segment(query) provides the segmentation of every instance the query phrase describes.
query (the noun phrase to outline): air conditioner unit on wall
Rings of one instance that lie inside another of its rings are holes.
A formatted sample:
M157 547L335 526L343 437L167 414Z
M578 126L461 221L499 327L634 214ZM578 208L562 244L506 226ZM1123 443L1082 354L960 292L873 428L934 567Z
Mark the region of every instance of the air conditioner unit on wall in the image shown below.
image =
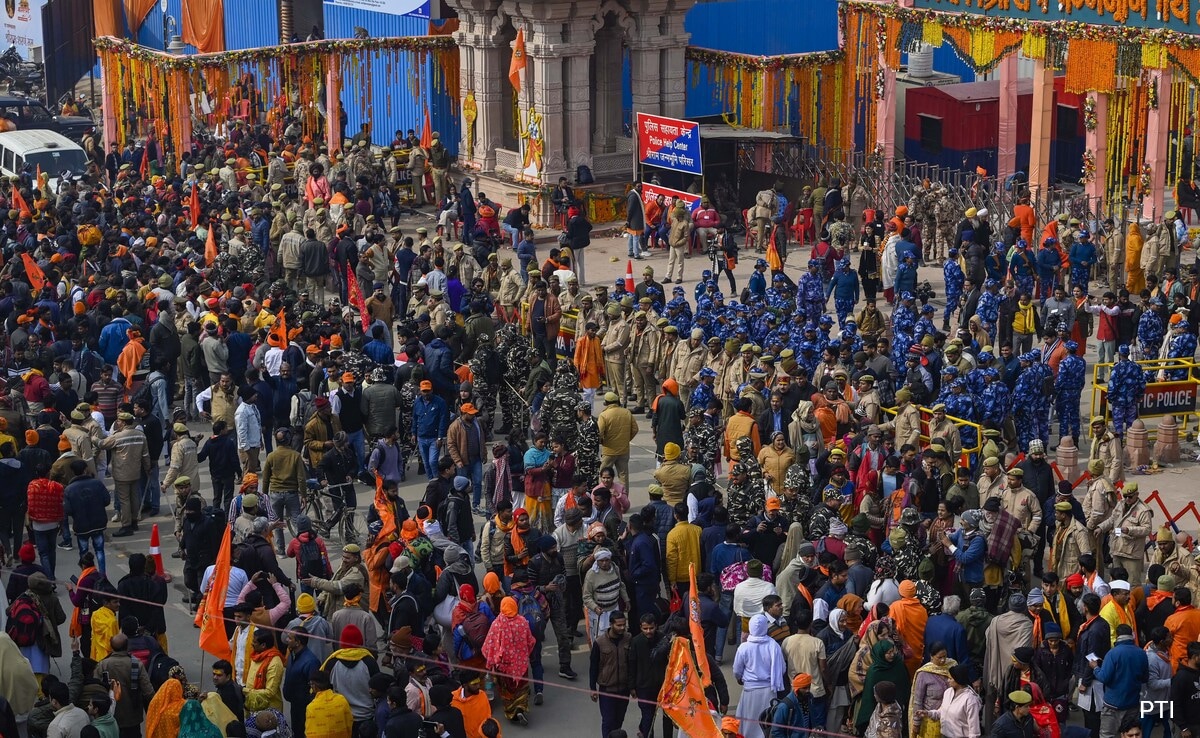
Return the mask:
M31 46L29 49L29 61L39 64L44 63L43 51L43 47L39 46Z

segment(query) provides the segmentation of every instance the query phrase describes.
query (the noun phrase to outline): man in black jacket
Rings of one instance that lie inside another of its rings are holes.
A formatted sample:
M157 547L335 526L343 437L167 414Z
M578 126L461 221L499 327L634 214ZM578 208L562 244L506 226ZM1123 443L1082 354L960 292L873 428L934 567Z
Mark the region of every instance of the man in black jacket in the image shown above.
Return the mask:
M646 738L653 737L653 722L657 707L657 697L664 680L669 652L655 649L665 636L658 628L657 617L654 613L641 614L639 625L641 631L630 641L629 668L629 681L636 694L641 715L638 733ZM671 738L674 724L664 712L663 719L663 738Z
M305 286L319 304L325 304L325 292L328 275L330 274L328 252L327 246L317 239L315 231L311 228L306 231L306 239L300 246L301 272L305 278Z
M164 606L167 599L167 589L165 583L147 573L146 568L147 557L139 552L129 556L129 574L121 578L117 585L117 591L123 598L121 612L123 617L133 617L146 632L154 637L166 632Z
M152 365L164 367L163 372L170 384L167 397L174 398L174 379L176 375L177 362L182 353L181 339L173 319L171 304L168 300L161 300L157 303L158 317L156 322L149 332L148 346Z
M529 580L545 597L550 608L550 618L558 645L559 667L559 676L569 680L575 679L578 675L571 667L571 653L574 635L574 631L567 621L564 594L566 586L565 563L559 552L556 539L552 536L541 536L537 543L539 551L531 560L526 570Z
M1196 688L1200 680L1200 642L1192 642L1187 645L1186 656L1171 681L1169 695L1173 709L1172 720L1180 732L1181 738L1197 738L1200 734L1200 691Z
M141 517L155 516L159 515L161 489L159 481L159 468L158 461L162 458L165 442L163 424L153 413L153 400L139 399L134 403L133 410L141 425L145 436L150 459L152 460L150 472L143 479L144 486L141 495Z

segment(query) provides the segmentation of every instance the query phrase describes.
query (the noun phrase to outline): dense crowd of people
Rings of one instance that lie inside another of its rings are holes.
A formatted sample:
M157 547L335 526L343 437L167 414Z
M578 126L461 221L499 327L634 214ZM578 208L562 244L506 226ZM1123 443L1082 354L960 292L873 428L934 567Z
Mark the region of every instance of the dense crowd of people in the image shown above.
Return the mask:
M588 285L583 267L592 228L566 179L553 192L563 234L542 259L526 205L508 210L449 176L449 152L397 131L392 150L375 151L364 129L339 153L233 125L228 142L168 156L153 141L95 151L95 168L53 191L26 171L0 200L4 385L0 411L0 542L12 558L0 645L0 734L47 736L312 736L346 738L496 738L505 724L530 725L547 696L543 649L553 637L560 681L586 681L605 738L620 738L632 700L640 738L675 728L656 708L675 638L688 638L692 596L704 636L692 649L710 668L709 706L728 738L801 738L812 730L884 738L1149 734L1159 721L1138 711L1146 699L1172 702L1167 731L1200 732L1200 617L1192 603L1200 569L1185 533L1157 525L1126 470L1125 440L1148 382L1189 377L1199 324L1197 267L1181 268L1177 213L1146 229L1062 218L1041 225L1025 200L1006 222L984 210L948 211L944 189L927 188L890 216L870 208L861 185L818 182L789 196L784 182L755 196L744 244L705 197L695 208L643 200L638 182L628 197L627 255L670 252L665 281L646 265L638 282ZM221 596L230 656L212 664L211 690L172 657L165 612L169 588L153 557L129 555L127 573L107 570L106 539L131 536L160 515L173 534L192 611ZM1081 420L1088 340L1097 340L1108 413ZM1089 470L1078 486L1058 478L1046 452L1069 437ZM630 474L641 451L656 461L647 505L633 509ZM714 267L684 285L692 250L708 251ZM435 216L411 230L399 220L402 201ZM740 251L755 259L740 293L734 275ZM213 591L219 560L229 553L228 590ZM366 530L330 523L361 509ZM412 474L426 482L420 498L401 496ZM944 302L926 280L935 267L944 278ZM55 677L52 661L70 656L70 679ZM56 587L70 589L71 614L58 603ZM1178 359L1148 371L1135 359ZM78 554L63 571L58 551Z

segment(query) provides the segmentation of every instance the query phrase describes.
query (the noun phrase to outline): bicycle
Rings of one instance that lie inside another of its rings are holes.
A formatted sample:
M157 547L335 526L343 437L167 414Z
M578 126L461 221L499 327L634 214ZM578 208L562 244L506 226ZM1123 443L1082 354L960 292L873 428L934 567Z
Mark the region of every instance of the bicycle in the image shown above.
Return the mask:
M345 507L344 490L353 490L353 481L330 485L321 483L314 479L310 479L306 490L301 496L301 514L306 515L312 522L314 530L327 539L335 529L344 544L358 543L363 539L357 509ZM287 519L287 525L294 538L296 534L295 525L292 519Z

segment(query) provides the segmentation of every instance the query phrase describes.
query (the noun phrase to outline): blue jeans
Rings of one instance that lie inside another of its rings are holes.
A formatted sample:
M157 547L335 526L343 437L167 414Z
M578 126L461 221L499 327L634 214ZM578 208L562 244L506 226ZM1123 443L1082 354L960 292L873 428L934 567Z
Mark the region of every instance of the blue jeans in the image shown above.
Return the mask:
M535 694L541 694L544 689L544 667L542 661L542 652L544 643L544 639L540 640L535 640L535 645L531 654L532 681Z
M46 571L51 579L55 579L56 555L56 540L58 528L48 530L33 530L33 541L37 549L41 565Z
M422 438L418 437L418 450L421 459L425 467L427 479L431 481L437 477L440 452L438 447L436 438Z
M627 233L627 257L635 258L641 255L641 234Z
M161 494L159 474L159 469L157 465L157 460L153 460L152 467L150 473L143 477L143 487L141 497L141 508L149 508L151 515L158 515L160 508L160 500Z
M358 432L347 432L347 439L349 444L354 450L358 467L355 471L356 473L362 470L365 453L365 436L364 431L360 429Z
M464 467L458 467L459 474L470 479L472 484L473 494L472 501L473 507L478 508L481 502L482 486L482 471L483 465L481 460L477 460Z
M72 545L72 538L68 518L64 515L60 528L61 536L60 544L67 546Z
M519 244L521 239L519 230L515 227L502 223L501 226L502 230L510 236L512 246L515 250L516 245Z
M104 543L104 533L102 529L101 531L93 533L77 534L76 538L78 542L81 557L88 552L89 544L94 548L95 552L96 565L102 574L106 573L105 560L106 562Z
M1165 716L1152 712L1141 718L1142 738L1150 738L1153 728L1158 724L1162 724L1164 729L1163 738L1171 738L1173 734L1169 720Z
M719 660L723 658L727 635L731 628L733 632L735 643L740 643L740 636L741 622L739 617L735 615L732 618L732 628L727 625L726 627L718 627L716 631L716 652L713 657ZM733 612L733 591L722 591L720 598L719 604L722 610L726 612Z

